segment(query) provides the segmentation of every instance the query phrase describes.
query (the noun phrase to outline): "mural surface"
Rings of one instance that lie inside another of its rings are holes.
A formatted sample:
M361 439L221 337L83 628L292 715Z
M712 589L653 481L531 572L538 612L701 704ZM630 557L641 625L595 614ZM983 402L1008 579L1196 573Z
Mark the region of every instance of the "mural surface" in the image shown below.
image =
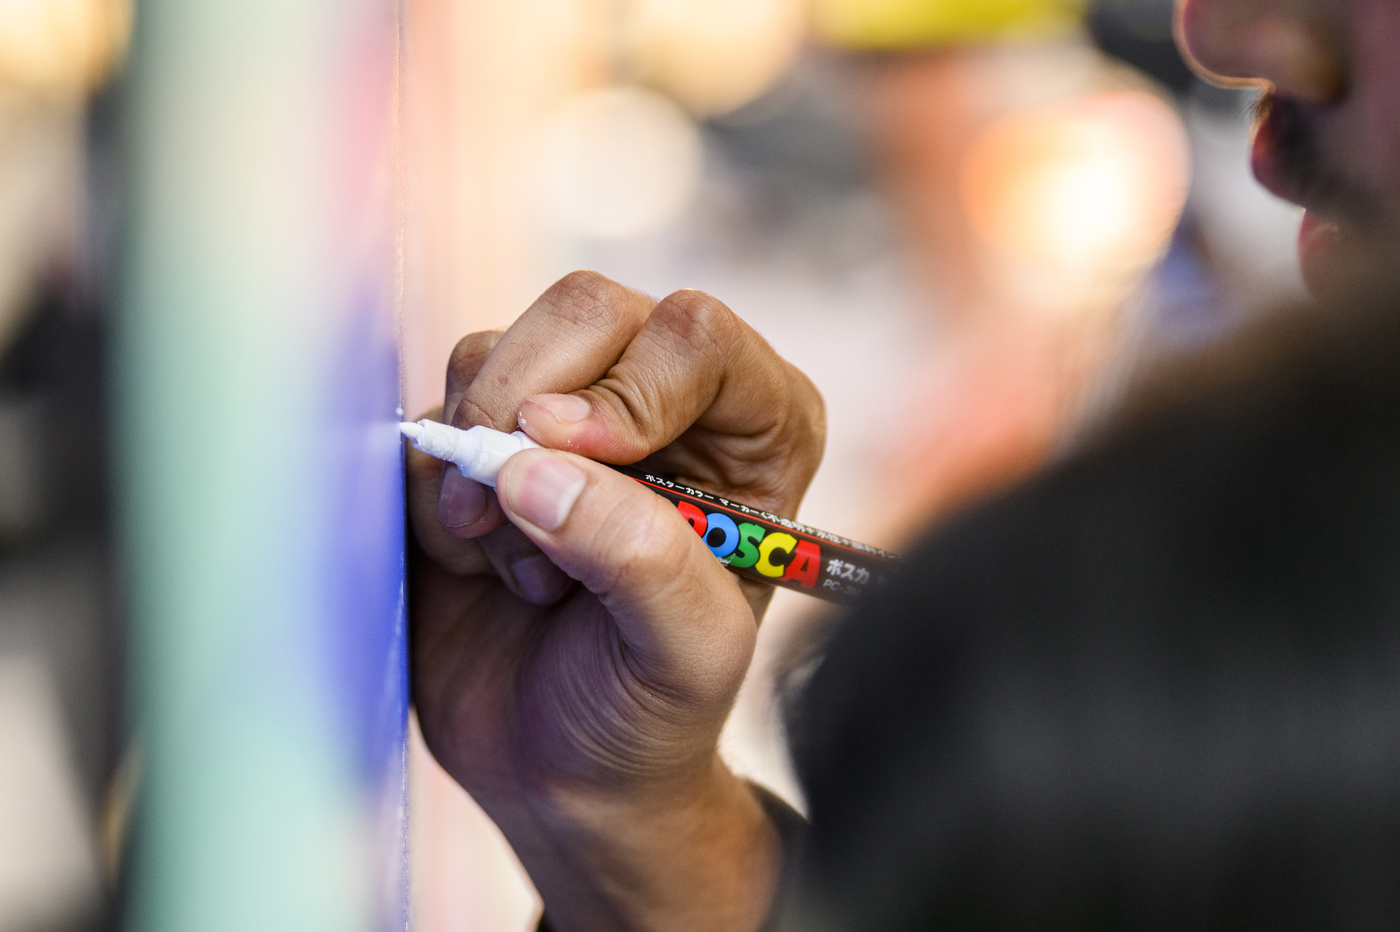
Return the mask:
M122 309L115 352L119 519L130 637L129 729L144 765L126 919L138 931L294 930L300 932L403 929L406 922L405 736L407 696L403 587L402 459L399 441L397 88L399 29L391 0L153 0L140 4L127 93L127 227Z

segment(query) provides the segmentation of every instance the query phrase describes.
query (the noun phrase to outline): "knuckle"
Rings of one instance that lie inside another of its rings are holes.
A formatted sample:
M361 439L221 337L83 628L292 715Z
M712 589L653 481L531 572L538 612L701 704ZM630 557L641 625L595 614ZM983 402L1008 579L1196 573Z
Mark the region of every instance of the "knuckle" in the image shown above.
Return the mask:
M793 383L798 390L788 412L787 421L784 426L790 458L798 479L804 488L818 468L824 453L827 435L827 422L824 402L819 392L806 376L794 368Z
M730 344L738 321L731 309L717 299L703 292L691 288L669 294L652 313L668 337L678 346L688 348L696 353L711 354L724 349Z
M824 445L827 432L827 421L825 403L820 391L805 373L789 364L791 383L795 388L797 397L793 406L796 426L799 432L814 439L819 450Z
M618 310L626 301L627 291L623 286L597 272L589 270L577 270L566 275L549 288L542 297L542 301L555 312L575 325L592 328L610 326L619 318Z

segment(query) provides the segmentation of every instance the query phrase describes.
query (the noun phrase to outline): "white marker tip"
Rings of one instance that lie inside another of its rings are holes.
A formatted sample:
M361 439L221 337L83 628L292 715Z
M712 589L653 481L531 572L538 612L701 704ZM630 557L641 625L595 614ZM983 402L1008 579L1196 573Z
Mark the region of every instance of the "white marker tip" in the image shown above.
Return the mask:
M416 441L421 435L424 429L420 424L408 422L404 422L399 425L400 432L411 441Z

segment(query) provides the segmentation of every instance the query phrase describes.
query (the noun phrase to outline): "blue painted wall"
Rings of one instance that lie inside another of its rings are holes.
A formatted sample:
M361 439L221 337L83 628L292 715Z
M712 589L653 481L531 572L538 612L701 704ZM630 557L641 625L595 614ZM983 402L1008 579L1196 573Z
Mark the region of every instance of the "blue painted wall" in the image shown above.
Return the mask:
M128 94L126 263L115 353L117 488L125 599L130 616L130 707L145 769L126 923L142 931L402 929L406 922L405 730L407 703L398 345L397 27L394 6L384 0L150 0L139 5Z

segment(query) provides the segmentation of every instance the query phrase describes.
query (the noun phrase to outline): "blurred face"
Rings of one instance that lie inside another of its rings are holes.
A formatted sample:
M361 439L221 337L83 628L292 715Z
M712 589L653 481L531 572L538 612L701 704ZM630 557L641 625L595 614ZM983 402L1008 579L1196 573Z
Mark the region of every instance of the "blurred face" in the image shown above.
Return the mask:
M1352 287L1391 264L1400 235L1400 0L1179 0L1178 37L1184 51L1219 84L1258 84L1265 89L1253 154L1253 169L1262 184L1277 195L1308 208L1298 240L1304 275L1315 294Z

